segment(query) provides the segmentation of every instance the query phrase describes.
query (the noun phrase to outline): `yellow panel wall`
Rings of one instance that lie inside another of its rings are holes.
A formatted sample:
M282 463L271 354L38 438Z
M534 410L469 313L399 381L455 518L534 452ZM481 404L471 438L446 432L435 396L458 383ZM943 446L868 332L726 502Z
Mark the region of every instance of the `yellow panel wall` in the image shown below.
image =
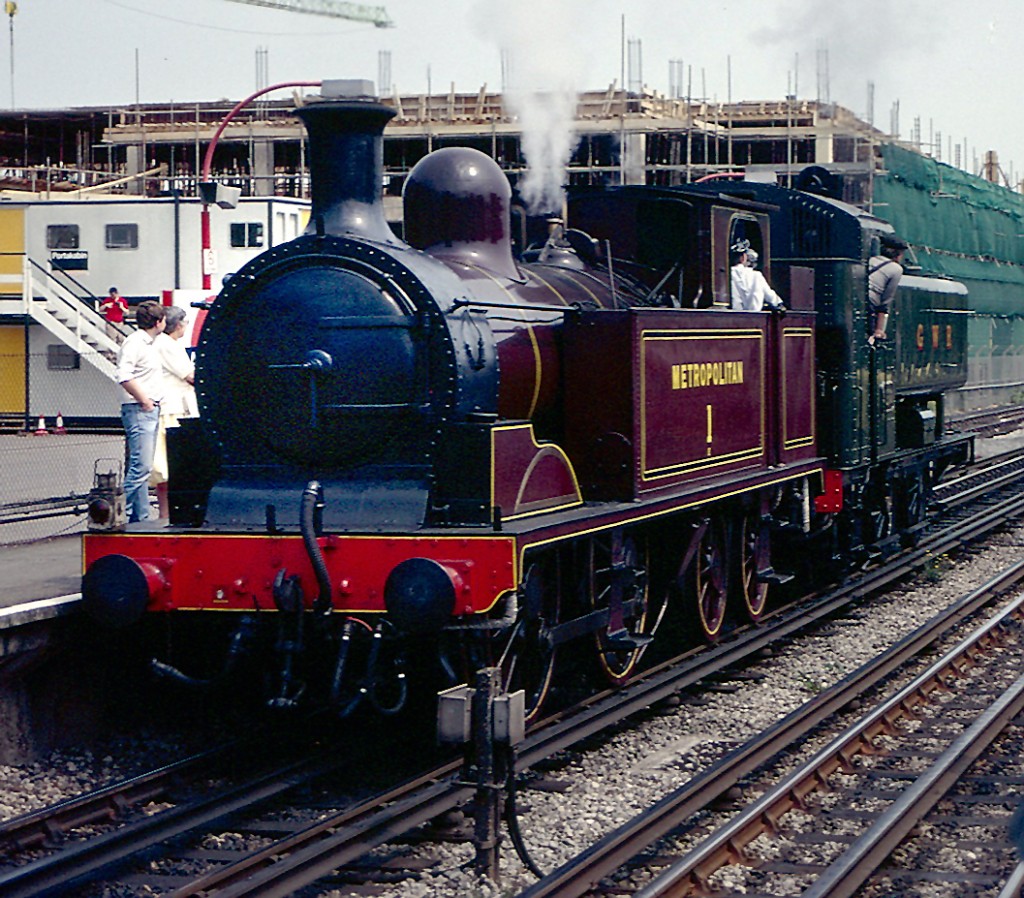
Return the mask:
M11 208L0 208L0 295L22 295L22 281L25 247L25 226L24 222L25 212L23 208L15 207Z
M25 350L25 331L23 326L0 326L0 414L25 414L25 371L26 367Z

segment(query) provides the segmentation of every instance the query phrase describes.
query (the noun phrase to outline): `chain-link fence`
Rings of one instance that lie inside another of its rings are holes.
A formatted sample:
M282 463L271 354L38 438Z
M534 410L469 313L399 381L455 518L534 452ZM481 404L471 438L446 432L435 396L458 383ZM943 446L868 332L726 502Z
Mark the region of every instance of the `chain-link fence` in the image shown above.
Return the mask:
M87 496L93 484L95 470L123 470L124 440L119 420L120 392L112 377L112 360L101 352L77 353L36 325L0 327L0 546L34 541L84 530Z

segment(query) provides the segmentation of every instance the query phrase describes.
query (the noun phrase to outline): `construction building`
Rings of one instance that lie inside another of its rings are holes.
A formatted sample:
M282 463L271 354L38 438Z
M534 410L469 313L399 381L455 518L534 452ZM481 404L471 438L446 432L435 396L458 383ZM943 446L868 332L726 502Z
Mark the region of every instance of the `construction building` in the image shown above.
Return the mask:
M568 167L568 183L575 185L619 183L679 184L722 171L762 167L793 174L811 164L869 169L875 147L887 136L838 104L795 99L721 104L630 93L612 87L578 96L575 121L566 125L580 138ZM207 146L233 103L223 102L0 113L0 186L36 192L69 191L120 180L111 189L146 195L195 195L197 176ZM526 167L519 123L507 110L501 94L482 90L472 94L394 96L382 100L398 112L385 133L386 194L397 198L410 167L431 150L453 144L474 146L496 159L514 183ZM213 177L239 187L248 196L304 196L307 189L303 129L292 113L295 99L258 101L235 117L219 140L213 163Z

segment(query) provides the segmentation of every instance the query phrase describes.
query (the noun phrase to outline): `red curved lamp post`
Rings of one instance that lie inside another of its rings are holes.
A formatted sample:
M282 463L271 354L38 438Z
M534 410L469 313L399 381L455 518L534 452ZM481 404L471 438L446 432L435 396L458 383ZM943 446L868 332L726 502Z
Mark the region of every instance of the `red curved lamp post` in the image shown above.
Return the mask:
M323 81L294 81L278 83L264 88L250 95L236 104L224 118L210 141L204 157L201 174L201 184L210 182L210 173L214 152L218 141L227 126L238 113L256 98L278 89L302 87L320 87ZM201 263L202 279L202 288L209 291L212 287L212 279L207 263L208 254L211 249L210 216L209 203L204 200L201 211L201 231L202 253Z

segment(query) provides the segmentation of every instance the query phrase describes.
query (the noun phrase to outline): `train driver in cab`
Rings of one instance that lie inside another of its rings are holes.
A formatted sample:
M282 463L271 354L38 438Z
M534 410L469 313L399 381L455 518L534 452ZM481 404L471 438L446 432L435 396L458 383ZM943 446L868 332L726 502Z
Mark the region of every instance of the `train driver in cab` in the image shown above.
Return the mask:
M751 248L749 240L743 238L734 243L730 249L731 281L731 308L735 310L759 312L766 306L773 312L784 313L785 307L781 298L771 287L762 273L756 267L757 254Z
M904 253L909 246L906 242L892 234L884 234L881 238L880 253L871 257L868 267L868 284L869 326L871 333L868 339L869 344L873 346L877 340L884 340L890 311L903 271L901 263Z

